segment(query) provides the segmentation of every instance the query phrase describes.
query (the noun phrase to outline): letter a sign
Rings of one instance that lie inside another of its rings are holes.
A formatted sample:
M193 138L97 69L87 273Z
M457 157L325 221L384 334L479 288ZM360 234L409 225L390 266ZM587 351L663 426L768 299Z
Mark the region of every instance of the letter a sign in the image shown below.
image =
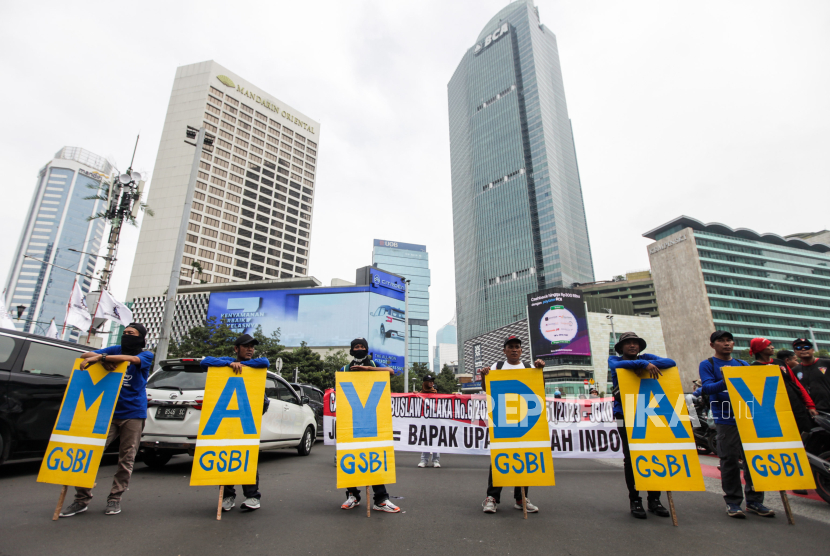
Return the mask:
M555 484L550 435L546 411L543 372L539 369L521 369L517 370L492 370L486 380L489 423L491 463L494 486L551 486Z
M755 489L761 491L804 489L814 489L815 485L810 466L790 405L780 368L773 365L760 366L722 367L742 444Z
M266 373L265 369L243 367L240 375L235 374L230 367L210 367L208 372L191 477L191 485L255 484L256 480Z
M37 482L92 488L95 482L110 425L128 363L120 363L114 371L106 371L102 365L94 364L84 370L79 369L82 359L76 359L52 435L38 475Z
M337 476L337 488L396 483L394 447L392 429L391 393L388 373L374 371L336 373L337 418L336 422Z

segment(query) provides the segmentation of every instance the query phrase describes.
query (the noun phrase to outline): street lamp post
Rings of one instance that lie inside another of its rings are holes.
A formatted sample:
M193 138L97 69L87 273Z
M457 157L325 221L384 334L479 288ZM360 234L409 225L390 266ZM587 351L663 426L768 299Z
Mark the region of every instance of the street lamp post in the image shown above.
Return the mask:
M610 322L612 330L612 335L614 342L615 346L617 342L617 339L614 327L614 322L613 318L612 309L608 308L604 308L609 314L605 317L610 320Z

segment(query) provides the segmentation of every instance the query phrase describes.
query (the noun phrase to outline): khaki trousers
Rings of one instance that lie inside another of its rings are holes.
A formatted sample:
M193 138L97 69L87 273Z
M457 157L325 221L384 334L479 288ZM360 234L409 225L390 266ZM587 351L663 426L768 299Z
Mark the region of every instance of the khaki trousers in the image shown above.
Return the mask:
M113 419L106 440L106 447L117 438L120 437L120 443L118 469L114 476L111 490L107 500L119 500L128 487L145 422L145 419ZM86 505L93 499L92 490L88 488L76 487L75 500Z

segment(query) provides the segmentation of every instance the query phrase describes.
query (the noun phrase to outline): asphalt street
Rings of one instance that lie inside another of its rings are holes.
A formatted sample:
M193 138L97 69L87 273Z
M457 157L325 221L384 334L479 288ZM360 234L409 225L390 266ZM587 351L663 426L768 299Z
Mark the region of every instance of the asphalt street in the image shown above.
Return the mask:
M0 556L99 554L133 555L336 554L530 554L695 554L826 554L830 545L830 505L810 498L793 498L797 525L789 526L782 512L773 519L750 515L744 521L726 517L717 479L707 478L707 492L674 493L680 527L673 527L669 519L652 516L643 522L630 516L621 462L593 460L555 460L557 486L531 489L530 498L541 510L525 519L513 508L507 488L497 514L485 514L480 510L487 483L487 457L442 455L442 469L417 469L419 454L397 452L397 483L388 487L402 514L365 513L365 503L351 512L339 509L345 494L335 488L334 448L317 444L309 457L301 457L293 450L264 453L260 459L262 510L242 514L237 508L215 520L218 487L189 487L191 457L177 456L162 470L152 470L137 462L130 489L122 500L122 513L113 517L102 514L116 461L111 455L104 460L90 510L75 517L50 521L61 488L36 482L38 463L23 463L0 466L0 489L5 508L0 513ZM768 493L768 500L778 499L777 493Z

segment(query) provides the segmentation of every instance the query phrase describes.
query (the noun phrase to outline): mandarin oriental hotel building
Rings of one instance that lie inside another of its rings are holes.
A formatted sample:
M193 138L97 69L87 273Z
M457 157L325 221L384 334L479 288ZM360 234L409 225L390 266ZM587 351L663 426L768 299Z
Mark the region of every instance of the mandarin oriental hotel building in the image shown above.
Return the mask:
M699 363L713 354L708 338L715 329L732 332L735 340L735 353L748 348L752 338L761 337L769 339L776 349L790 348L795 338L814 338L817 348L830 348L830 244L813 243L794 236L785 237L741 228L735 229L720 223L705 223L682 215L642 235L655 241L647 247L668 357L677 361L684 387L689 388L698 374Z
M162 295L168 286L171 269L175 266L181 269L180 284L221 283L307 276L320 128L318 123L213 61L208 61L177 68L147 202L156 215L143 220L127 296L128 300ZM185 142L187 126L205 127L214 147L203 150L201 157L192 207L186 214L184 207L195 148ZM183 260L173 261L181 219L189 222Z

